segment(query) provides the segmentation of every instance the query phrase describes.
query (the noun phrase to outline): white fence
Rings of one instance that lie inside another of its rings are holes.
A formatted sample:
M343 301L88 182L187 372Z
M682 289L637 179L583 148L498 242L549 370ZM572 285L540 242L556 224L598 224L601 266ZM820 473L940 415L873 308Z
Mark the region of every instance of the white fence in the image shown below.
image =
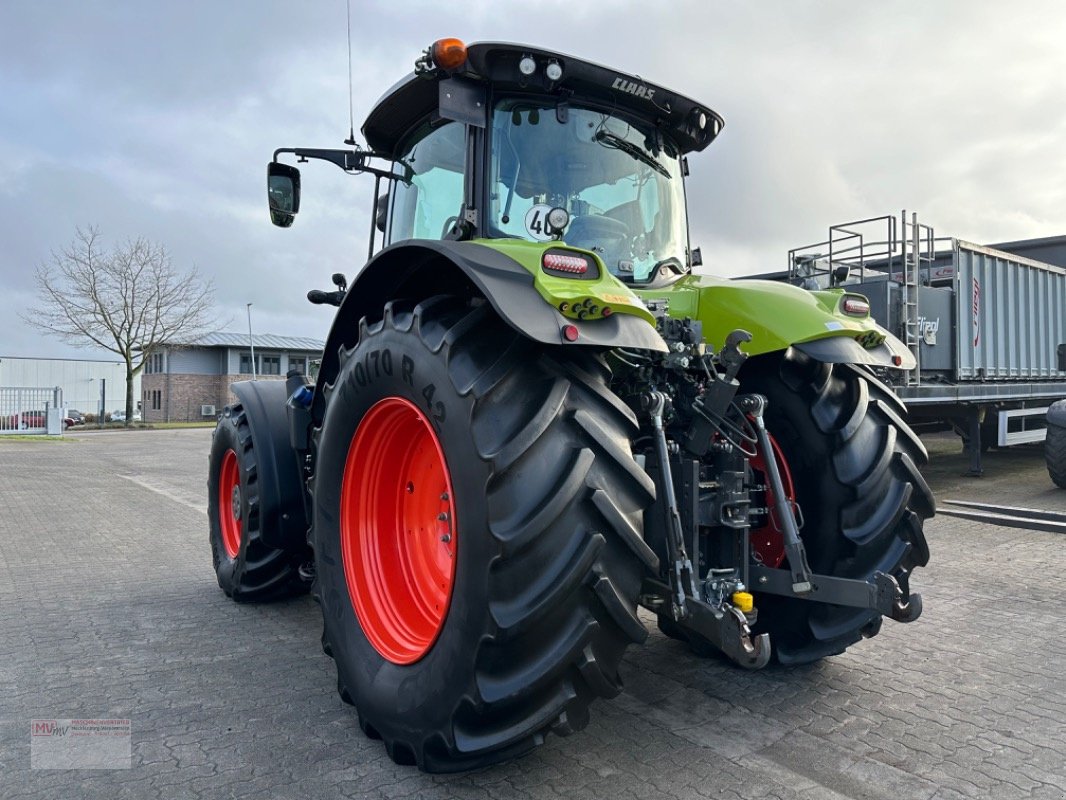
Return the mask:
M58 387L0 387L0 434L38 433L42 434L48 431L49 410L63 409L62 390ZM63 422L61 414L58 418L58 428L55 433L62 432Z

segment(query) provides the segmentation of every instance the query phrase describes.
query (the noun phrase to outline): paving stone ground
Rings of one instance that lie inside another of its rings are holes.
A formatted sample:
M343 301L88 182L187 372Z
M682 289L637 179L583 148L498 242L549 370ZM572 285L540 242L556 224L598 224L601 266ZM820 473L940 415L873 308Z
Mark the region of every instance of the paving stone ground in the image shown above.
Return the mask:
M927 526L933 561L914 578L925 599L925 615L909 627L886 622L880 636L815 666L747 673L714 659L701 661L654 629L645 647L631 650L624 665L625 694L595 706L589 728L569 739L549 738L545 746L515 763L464 775L430 776L390 763L380 743L367 740L335 693L333 663L320 653L318 609L308 597L270 606L237 606L226 599L215 584L206 537L205 475L209 430L84 434L64 443L0 441L0 798L328 798L802 798L943 799L1066 798L1066 537L938 517ZM939 497L966 498L1066 511L1066 492L1051 487L1036 446L989 455L985 479L965 479L956 440L939 436L930 473ZM132 768L123 770L31 770L29 726L32 718L129 718L132 723Z

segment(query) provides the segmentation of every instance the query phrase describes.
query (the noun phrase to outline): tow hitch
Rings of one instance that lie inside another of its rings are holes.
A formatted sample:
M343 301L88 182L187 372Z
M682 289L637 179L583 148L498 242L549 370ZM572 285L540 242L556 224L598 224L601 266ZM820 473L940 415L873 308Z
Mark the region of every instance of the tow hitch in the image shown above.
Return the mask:
M779 502L773 510L773 523L783 540L786 568L770 568L751 557L748 502L742 471L721 471L716 482L701 482L698 460L689 458L701 449L692 447L708 435L706 426L686 438L686 453L666 437L663 421L667 402L663 394L653 390L644 395L642 404L651 421L655 470L662 493L657 512L668 566L661 579L645 578L640 604L672 621L690 640L705 648L714 647L741 667L758 670L769 662L772 644L768 634L752 634L757 615L750 592L791 597L807 601L867 610L903 623L913 621L922 613L921 595L909 595L892 575L878 571L866 581L813 573L802 541L797 509L793 502ZM710 373L713 388L696 401L706 421L721 422L730 403L749 424L747 444L765 452L774 452L763 417L768 401L760 394L736 395L732 376ZM775 458L765 459L767 488L778 497L786 497L782 476ZM713 443L707 457L713 458L716 450L745 463L736 449L736 426L732 427L733 444ZM701 548L700 527L720 530L717 544L708 539ZM733 557L724 556L721 542L728 540ZM710 400L709 393L717 392L717 408Z
M750 575L754 588L759 592L800 598L806 600L849 607L873 610L898 622L912 622L920 616L922 609L921 594L906 595L893 576L880 572L876 572L872 581L852 580L817 574L811 575L810 589L802 594L793 590L792 577L789 571L758 566L751 566Z

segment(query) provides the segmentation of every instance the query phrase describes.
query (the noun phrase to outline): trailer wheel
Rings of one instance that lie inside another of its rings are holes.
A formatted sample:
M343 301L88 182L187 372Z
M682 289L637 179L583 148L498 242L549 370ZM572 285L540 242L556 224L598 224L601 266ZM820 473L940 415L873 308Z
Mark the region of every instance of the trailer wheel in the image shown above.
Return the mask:
M298 556L268 546L261 541L256 454L247 417L241 404L224 409L213 435L209 459L208 498L209 538L217 580L226 595L239 602L252 602L273 600L306 590L306 584L298 577Z
M441 296L418 304L391 302L379 323L361 325L359 344L341 352L339 375L327 392L324 422L316 432L318 455L313 485L316 592L323 612L325 650L335 659L340 696L355 705L363 732L383 741L392 760L434 772L466 770L517 756L540 744L549 731L565 736L586 726L590 701L620 692L619 662L627 645L647 637L635 607L643 575L658 564L641 535L642 511L653 500L654 486L631 456L630 437L638 431L634 415L607 389L608 370L596 355L540 346L519 336L484 303Z
M1048 424L1045 442L1045 458L1049 474L1052 480L1058 487L1066 489L1066 428L1052 424Z
M911 571L929 561L922 523L935 512L934 496L916 467L927 460L925 448L903 419L905 407L886 386L864 368L819 363L791 349L785 355L752 360L741 375L742 391L763 393L770 401L765 418L791 474L804 523L801 534L813 572L847 578L868 579L878 570L894 576L906 592ZM785 664L806 663L840 653L862 638L877 634L882 618L875 612L758 593L755 586L759 615L755 633L769 632L776 659Z

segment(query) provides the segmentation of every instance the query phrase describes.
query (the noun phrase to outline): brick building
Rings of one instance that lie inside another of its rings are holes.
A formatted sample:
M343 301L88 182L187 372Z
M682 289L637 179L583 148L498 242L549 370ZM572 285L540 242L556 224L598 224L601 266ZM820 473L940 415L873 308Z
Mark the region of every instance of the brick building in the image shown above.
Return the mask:
M211 332L187 343L170 343L159 348L146 363L141 382L141 407L144 422L179 421L200 421L213 419L223 406L237 401L230 389L232 383L253 378L252 354L247 333ZM290 368L299 368L307 374L314 374L325 342L309 338L260 334L254 336L255 376L259 379L283 379Z

